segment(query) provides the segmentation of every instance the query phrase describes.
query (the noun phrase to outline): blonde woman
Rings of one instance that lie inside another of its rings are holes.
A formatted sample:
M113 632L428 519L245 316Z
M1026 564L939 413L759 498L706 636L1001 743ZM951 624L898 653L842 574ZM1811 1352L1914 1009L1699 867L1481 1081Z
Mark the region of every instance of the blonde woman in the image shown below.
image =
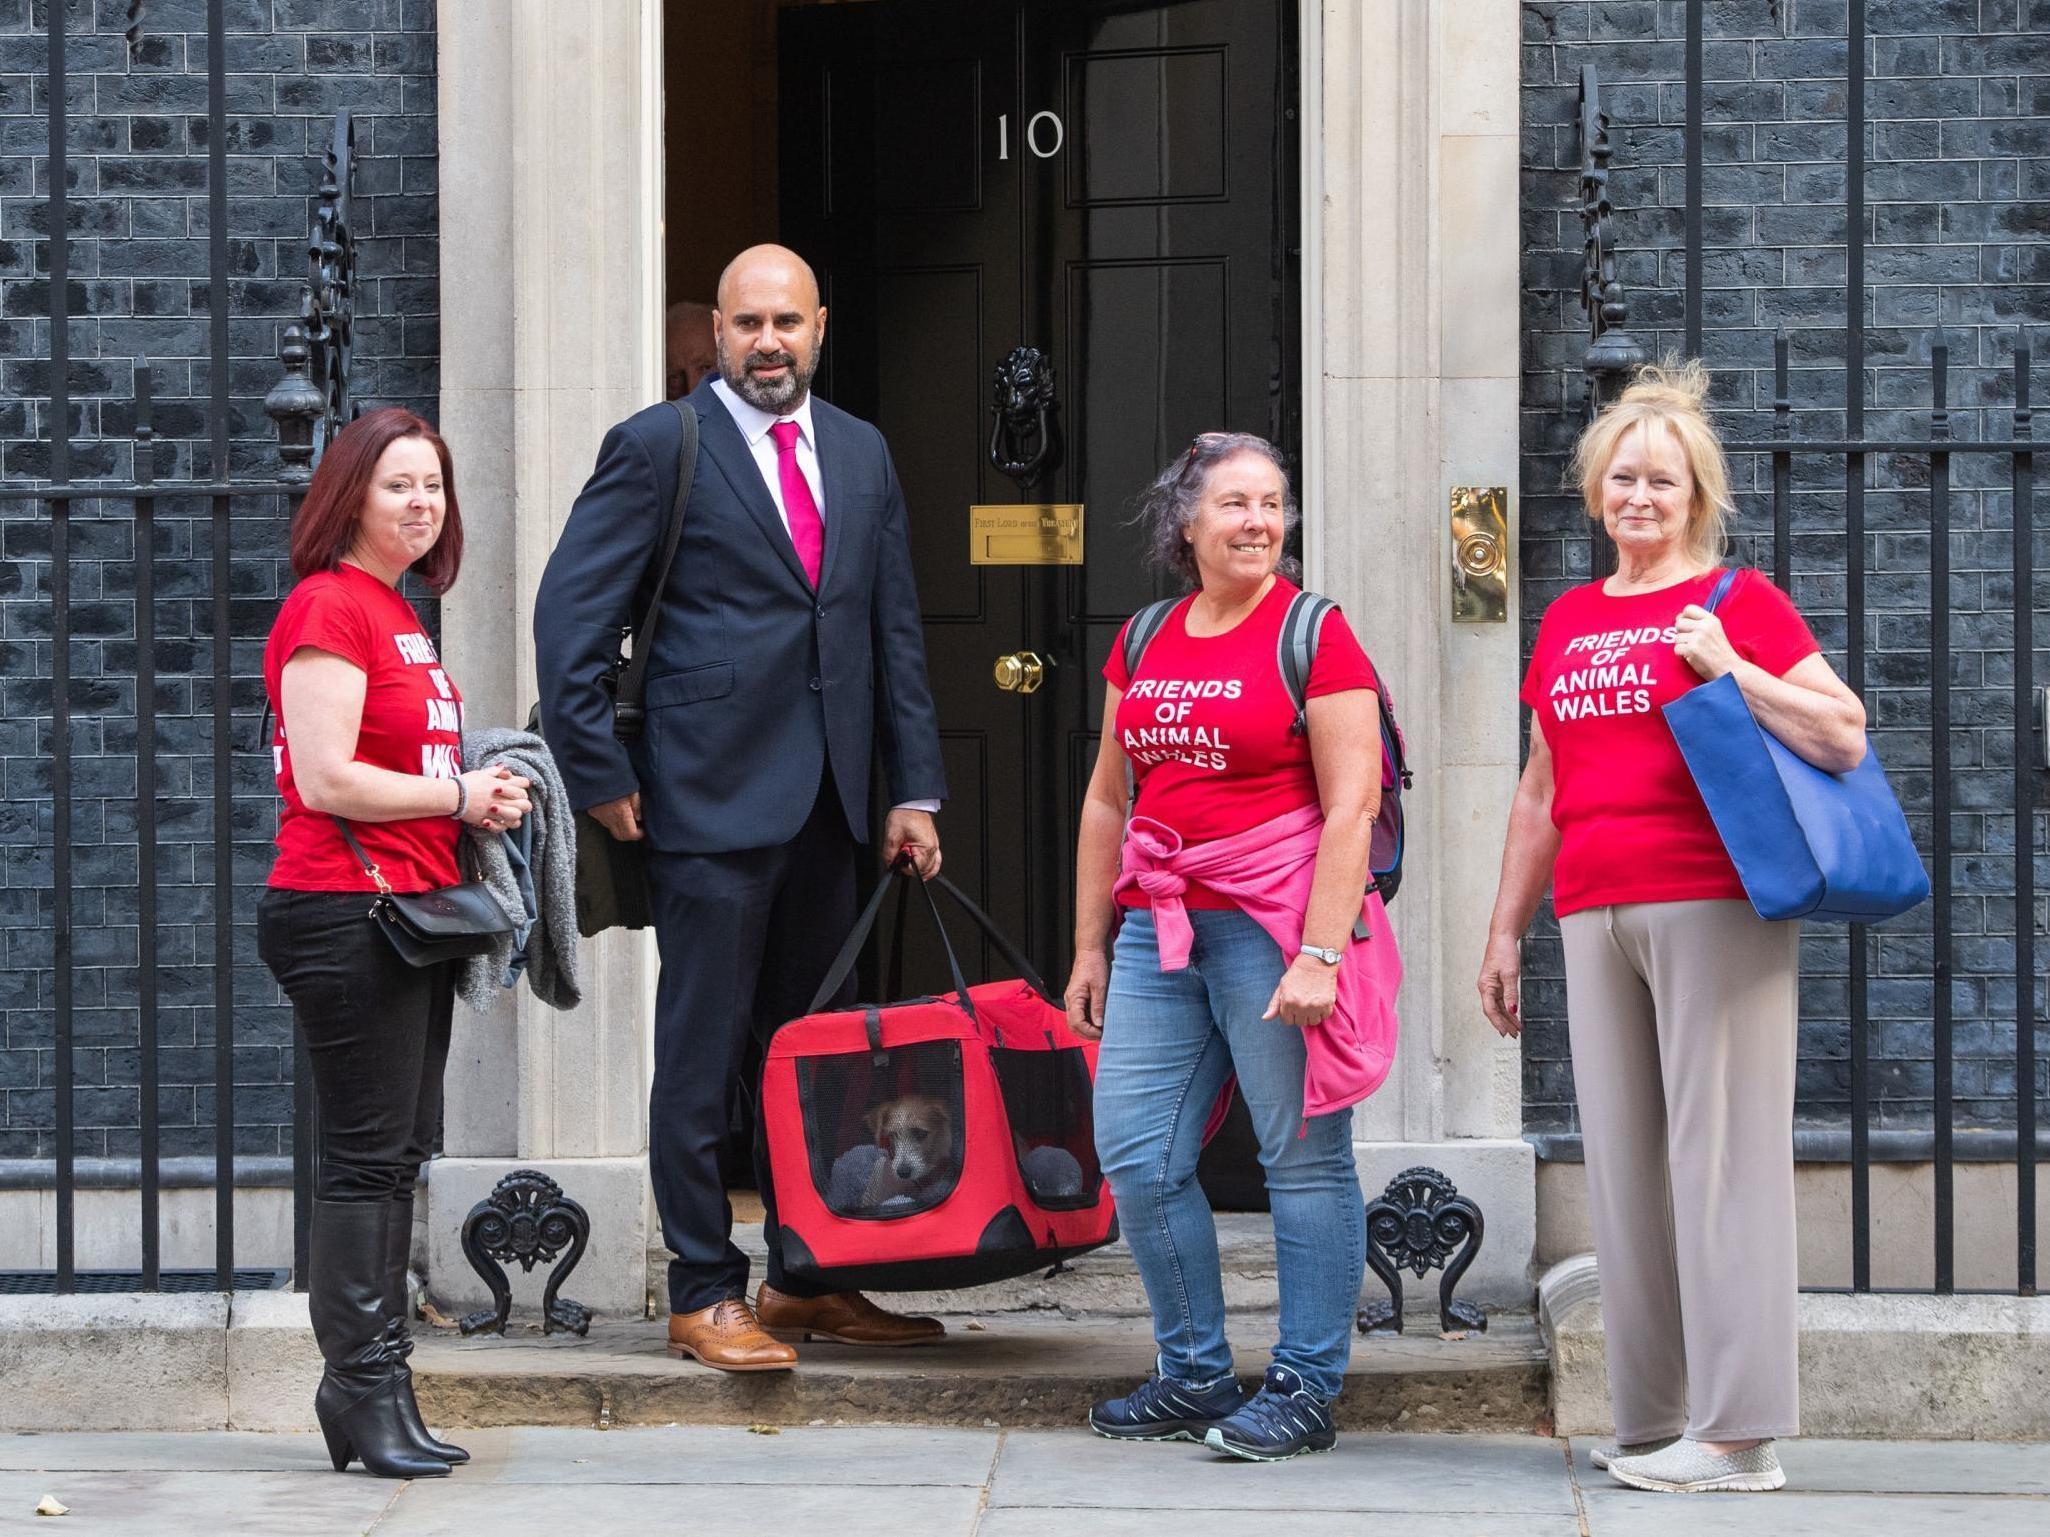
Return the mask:
M1793 1126L1799 925L1756 916L1666 724L1661 707L1698 683L1733 674L1758 722L1803 758L1832 773L1853 769L1864 753L1864 707L1832 670L1792 602L1757 571L1741 572L1715 613L1702 606L1721 576L1730 501L1725 454L1704 409L1708 375L1692 363L1649 368L1582 435L1572 465L1590 518L1603 523L1619 554L1615 575L1567 591L1545 612L1521 695L1536 721L1511 817L1479 989L1488 1018L1503 1036L1518 1036L1519 941L1549 883L1562 930L1572 1054L1604 1315L1617 1452L1594 1454L1619 1482L1645 1490L1771 1490L1786 1482L1771 1442L1798 1432Z

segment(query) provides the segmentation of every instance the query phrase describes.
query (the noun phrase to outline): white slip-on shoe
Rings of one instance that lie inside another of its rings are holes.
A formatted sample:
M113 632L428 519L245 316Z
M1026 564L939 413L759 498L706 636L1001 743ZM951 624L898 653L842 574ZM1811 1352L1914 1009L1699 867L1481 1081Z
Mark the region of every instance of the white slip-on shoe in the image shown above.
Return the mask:
M1620 1444L1614 1449L1596 1447L1590 1453L1590 1461L1595 1468L1607 1470L1612 1461L1620 1457L1637 1457L1663 1450L1675 1444L1681 1437L1667 1436L1652 1440Z
M1769 1440L1751 1448L1724 1455L1712 1454L1696 1441L1682 1438L1663 1450L1638 1456L1612 1458L1608 1470L1612 1478L1630 1488L1662 1492L1763 1492L1781 1489L1787 1480Z

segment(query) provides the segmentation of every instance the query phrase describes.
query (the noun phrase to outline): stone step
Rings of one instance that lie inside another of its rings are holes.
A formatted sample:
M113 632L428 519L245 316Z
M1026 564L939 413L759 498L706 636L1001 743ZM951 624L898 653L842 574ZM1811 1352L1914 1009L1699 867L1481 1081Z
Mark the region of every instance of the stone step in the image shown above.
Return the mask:
M1040 1269L1018 1278L964 1290L890 1293L885 1300L894 1310L945 1314L971 1309L988 1314L1050 1310L1102 1316L1145 1317L1149 1307L1130 1251L1121 1240L1072 1261L1057 1276ZM1279 1305L1271 1217L1264 1213L1218 1213L1215 1217L1227 1309L1233 1311L1276 1311ZM742 1223L736 1215L734 1242L750 1257L752 1281L761 1280L766 1252L760 1222ZM652 1317L667 1312L667 1249L651 1250L648 1260L648 1292ZM1420 1287L1412 1283L1406 1303L1436 1313L1436 1276ZM1380 1283L1369 1274L1364 1296L1382 1295ZM565 1290L575 1295L574 1277Z
M886 1351L829 1344L800 1345L801 1364L794 1372L726 1374L667 1356L664 1326L656 1321L598 1321L585 1339L518 1328L503 1338L423 1337L412 1361L422 1407L436 1426L718 1424L885 1424L1079 1426L1091 1402L1128 1391L1152 1369L1154 1346L1144 1319L994 1312L948 1316L949 1338L933 1347ZM1412 1323L1409 1335L1357 1337L1337 1417L1340 1427L1358 1430L1529 1432L1547 1417L1547 1351L1530 1314L1496 1314L1485 1333L1448 1338ZM1239 1374L1250 1381L1262 1372L1275 1331L1272 1315L1242 1314L1233 1320Z

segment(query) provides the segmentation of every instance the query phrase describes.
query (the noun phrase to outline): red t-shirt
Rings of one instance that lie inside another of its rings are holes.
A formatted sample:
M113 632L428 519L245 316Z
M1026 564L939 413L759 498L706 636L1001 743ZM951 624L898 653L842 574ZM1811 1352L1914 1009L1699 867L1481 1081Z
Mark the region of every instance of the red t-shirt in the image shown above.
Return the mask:
M272 745L274 768L284 805L276 841L278 853L268 881L272 887L316 891L376 890L376 884L349 849L331 815L306 809L294 784L280 697L282 668L305 646L340 655L361 669L368 679L354 760L403 774L453 779L461 773L462 699L445 673L418 617L402 596L362 569L345 564L302 580L289 594L270 633L264 657L264 681L277 716ZM395 892L419 892L457 883L458 822L444 816L388 822L350 822L357 840Z
M1623 903L1744 898L1744 890L1662 713L1662 707L1703 680L1674 652L1674 621L1685 606L1704 602L1721 572L1714 571L1656 591L1619 597L1606 595L1599 581L1574 588L1555 600L1543 617L1521 693L1544 735L1555 765L1551 816L1562 837L1553 877L1553 905L1560 916L1590 907ZM1792 602L1762 574L1746 570L1716 611L1738 655L1778 677L1820 648Z
M1295 713L1281 677L1277 650L1282 623L1296 586L1277 578L1265 599L1232 630L1214 637L1190 637L1184 624L1193 595L1172 610L1142 655L1136 679L1125 672L1122 628L1102 673L1123 694L1114 720L1119 742L1132 765L1138 793L1135 810L1174 829L1189 844L1231 836L1319 800L1308 737L1291 732ZM1309 698L1378 686L1376 674L1341 612L1334 609L1323 622L1306 689ZM1214 891L1192 885L1184 899L1189 907L1230 908L1236 904ZM1132 890L1119 899L1129 906L1150 906L1145 894Z

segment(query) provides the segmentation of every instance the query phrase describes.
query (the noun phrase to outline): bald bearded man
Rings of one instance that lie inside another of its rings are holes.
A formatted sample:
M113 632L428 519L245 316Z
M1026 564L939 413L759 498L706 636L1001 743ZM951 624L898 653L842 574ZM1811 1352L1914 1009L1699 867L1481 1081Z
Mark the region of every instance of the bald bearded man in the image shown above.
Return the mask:
M676 488L681 421L666 401L613 427L543 574L534 621L543 726L572 800L623 840L646 839L660 961L650 1113L650 1174L671 1260L669 1350L726 1371L789 1369L796 1335L875 1345L923 1344L943 1335L938 1321L890 1315L855 1293L833 1293L785 1272L765 1158L756 1173L769 1214L767 1275L750 1309L747 1258L735 1244L717 1154L749 1037L803 1012L854 919L857 844L869 841L870 765L877 745L892 809L879 842L885 864L906 852L929 878L941 864L933 814L946 794L900 487L880 432L810 394L827 319L810 266L782 246L745 250L722 274L713 318L719 368L680 404L697 415L701 440L680 545L666 584L646 682L644 734L630 745L615 739L607 677L649 571Z

